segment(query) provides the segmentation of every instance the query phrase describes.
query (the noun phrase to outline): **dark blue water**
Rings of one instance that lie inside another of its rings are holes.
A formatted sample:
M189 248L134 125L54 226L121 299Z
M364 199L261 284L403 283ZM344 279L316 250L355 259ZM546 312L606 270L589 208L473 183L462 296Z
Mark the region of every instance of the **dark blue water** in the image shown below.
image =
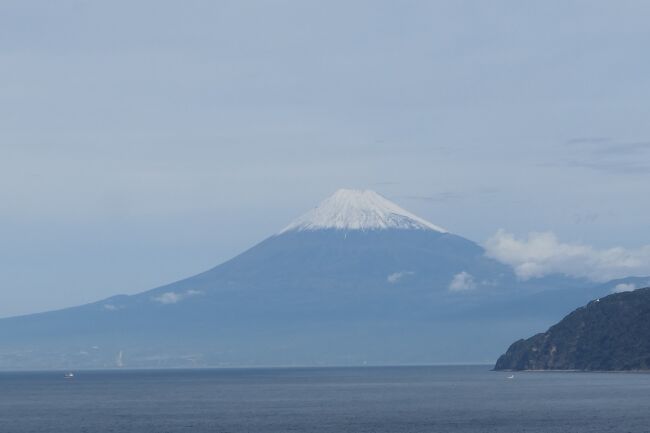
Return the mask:
M181 432L337 432L513 432L563 432L650 432L650 375L615 373L516 373L514 379L507 379L509 373L491 372L487 366L473 367L427 367L149 371L109 371L79 372L73 380L65 380L62 373L0 373L0 433L44 432L52 433L97 432L127 432L150 433Z

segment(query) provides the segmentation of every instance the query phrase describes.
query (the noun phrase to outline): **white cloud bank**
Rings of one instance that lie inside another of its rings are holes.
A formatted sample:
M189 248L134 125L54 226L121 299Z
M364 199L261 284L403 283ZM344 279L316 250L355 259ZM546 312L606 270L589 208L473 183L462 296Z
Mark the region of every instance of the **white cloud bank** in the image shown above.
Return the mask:
M179 302L189 297L201 294L202 292L195 290L190 289L184 292L165 292L160 295L153 298L154 301L164 304L174 304Z
M461 292L468 291L472 290L476 288L476 284L472 275L464 271L455 275L452 280L449 286L449 291L456 292Z
M503 230L499 230L495 235L488 239L485 245L487 256L509 265L513 266L518 277L524 280L556 273L577 277L585 277L595 281L604 281L636 275L650 275L650 244L636 249L628 249L620 247L605 249L599 249L586 245L575 243L561 243L553 232L533 232L528 234L527 238L518 239L514 235Z

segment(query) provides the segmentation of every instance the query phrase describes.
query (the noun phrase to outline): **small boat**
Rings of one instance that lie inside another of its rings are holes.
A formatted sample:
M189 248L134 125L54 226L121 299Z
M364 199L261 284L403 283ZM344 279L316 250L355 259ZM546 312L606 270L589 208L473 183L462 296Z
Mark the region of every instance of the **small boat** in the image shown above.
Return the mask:
M65 379L73 379L74 377L74 373L70 372L69 373L65 373L64 376Z
M506 378L508 379L514 379L514 375L511 375Z

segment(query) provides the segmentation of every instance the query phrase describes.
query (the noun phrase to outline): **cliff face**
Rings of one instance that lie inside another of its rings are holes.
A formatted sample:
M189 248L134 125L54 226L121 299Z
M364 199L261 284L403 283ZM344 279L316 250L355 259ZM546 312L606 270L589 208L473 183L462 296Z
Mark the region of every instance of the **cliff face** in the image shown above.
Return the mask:
M650 370L650 287L630 292L618 293L593 301L571 313L547 331L524 340L520 340L512 344L504 355L499 358L494 370Z

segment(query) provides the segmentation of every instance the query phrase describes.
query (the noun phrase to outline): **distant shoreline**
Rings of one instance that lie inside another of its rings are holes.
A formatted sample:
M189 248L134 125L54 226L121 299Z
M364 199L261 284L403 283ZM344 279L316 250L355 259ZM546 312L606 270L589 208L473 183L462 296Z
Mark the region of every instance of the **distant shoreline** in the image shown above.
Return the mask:
M641 373L650 373L650 369L628 370L591 370L569 369L533 369L527 370L505 369L492 369L493 372L509 372L516 373L514 372L525 373L632 373L636 374Z
M53 369L0 369L0 374L11 373L66 373L71 371L78 372L114 372L163 371L197 371L218 370L222 371L231 370L241 371L246 370L312 370L335 369L370 369L393 368L420 368L465 367L487 367L488 371L495 364L491 363L451 363L449 364L415 364L393 365L342 365L320 366L299 365L277 366L214 366L192 367L126 367L120 368L116 367L110 368L77 368L63 369L59 368Z

